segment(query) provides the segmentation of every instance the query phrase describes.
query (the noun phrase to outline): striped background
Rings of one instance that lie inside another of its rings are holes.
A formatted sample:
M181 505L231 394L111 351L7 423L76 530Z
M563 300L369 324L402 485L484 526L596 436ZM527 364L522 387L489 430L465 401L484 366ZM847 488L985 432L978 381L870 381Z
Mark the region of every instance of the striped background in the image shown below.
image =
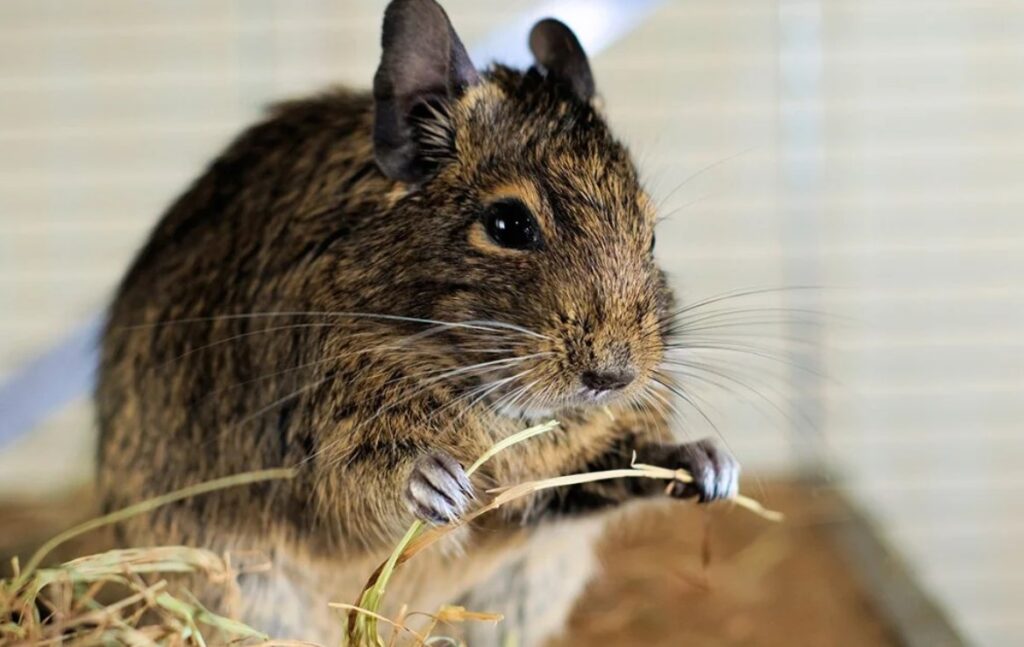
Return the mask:
M823 290L775 293L742 302L745 307L812 308L830 313L814 325L759 325L757 343L779 348L771 339L791 334L812 343L782 346L791 359L828 377L765 361L743 360L742 372L780 411L754 397L701 391L709 415L748 469L767 473L826 467L870 510L880 527L973 639L986 646L1024 643L1024 560L1018 547L1024 542L1024 133L1024 4L965 0L678 1L670 2L592 61L611 121L632 147L668 217L659 232L659 254L687 300L738 288L819 285ZM291 0L4 0L0 13L0 379L98 310L157 215L203 164L268 101L336 83L366 86L375 67L382 2ZM30 436L0 451L0 495L59 487L89 478L92 436L89 405L84 399L50 419ZM445 3L466 43L474 44L536 3L454 0ZM693 412L686 427L694 436L715 432Z

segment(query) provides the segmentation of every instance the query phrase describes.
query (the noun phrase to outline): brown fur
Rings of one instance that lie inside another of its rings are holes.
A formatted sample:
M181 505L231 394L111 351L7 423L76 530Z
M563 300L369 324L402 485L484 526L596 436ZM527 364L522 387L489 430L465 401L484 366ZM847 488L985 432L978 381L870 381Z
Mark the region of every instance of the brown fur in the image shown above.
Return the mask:
M99 481L109 509L206 479L262 468L300 466L297 479L225 491L170 506L122 529L124 543L193 543L225 550L260 549L274 557L275 571L242 582L250 596L245 618L288 637L329 637L341 627L324 607L329 600L352 601L366 577L413 520L400 497L412 464L423 452L442 450L467 466L498 439L551 415L563 422L558 430L502 453L473 478L477 490L628 462L629 451L669 439L664 414L648 403L651 375L662 358L671 296L650 252L654 216L629 157L592 105L533 69L524 73L496 66L475 86L431 115L420 133L438 171L420 185L405 184L385 177L374 162L372 97L342 89L280 106L262 123L242 134L168 211L132 267L111 307L97 397L101 432ZM532 528L571 512L569 493L546 494L509 509L449 547L412 561L389 596L423 610L462 595L527 552ZM544 249L524 253L491 245L478 217L490 200L513 195L532 208L543 232ZM572 399L582 370L624 357L634 364L638 379L606 411ZM432 330L432 324L340 314L367 313L453 322L498 321L523 327L536 335L501 328ZM543 352L548 356L436 380L444 371L494 359ZM613 503L643 492L631 485L603 485L583 493ZM481 385L529 369L530 374L484 396ZM530 381L533 385L512 410L494 407Z

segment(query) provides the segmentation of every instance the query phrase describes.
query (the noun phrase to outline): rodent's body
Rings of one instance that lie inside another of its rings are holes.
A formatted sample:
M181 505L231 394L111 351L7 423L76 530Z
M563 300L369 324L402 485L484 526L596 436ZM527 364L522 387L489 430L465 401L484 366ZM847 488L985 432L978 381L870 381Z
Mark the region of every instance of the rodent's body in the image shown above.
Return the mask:
M271 616L308 618L268 629L301 629L312 616L340 628L323 609L327 601L353 602L368 576L412 520L400 498L388 492L419 450L442 449L467 466L500 439L524 428L530 421L493 414L487 403L459 399L473 383L445 380L425 387L417 372L457 368L439 340L404 341L425 326L328 315L230 316L236 314L369 312L435 319L433 308L462 276L460 272L402 286L401 266L426 260L394 254L397 244L378 242L409 234L386 217L403 190L376 170L370 138L370 97L341 91L280 108L272 119L244 135L170 211L132 269L111 313L98 398L103 431L101 485L111 509L208 479L259 469L303 464L296 479L231 490L190 500L130 526L126 540L132 545L184 543L224 550L255 550L274 555L279 568L313 586L304 603L290 595L275 598L265 577L252 577L256 600L269 595ZM603 410L560 416L561 428L496 456L482 472L481 483L510 484L585 470L622 432L630 418L611 419ZM454 600L516 553L526 531L513 524L504 538L485 531L483 541L498 545L416 559L388 597L427 611ZM403 592L401 581L431 584ZM276 192L279 186L296 186L303 190Z
M397 167L381 129L382 92L374 96L341 90L283 105L264 122L245 132L169 210L130 270L110 311L97 396L101 434L99 483L109 509L205 480L262 468L298 466L297 478L221 491L169 506L121 528L123 542L135 545L180 543L230 551L257 550L272 557L271 572L243 576L244 619L281 637L329 640L342 628L328 601L352 602L368 576L416 516L438 514L411 484L432 455L467 466L497 441L553 414L561 427L497 455L472 478L475 489L628 464L634 449L647 461L718 470L718 456L689 445L671 445L665 412L627 384L606 386L636 396L616 399L579 385L578 364L626 363L640 384L660 361L671 296L649 253L652 219L628 157L589 104L535 70L522 73L498 67L449 98L442 120L420 131L418 167ZM612 482L535 495L500 510L438 549L410 561L389 591L389 600L426 612L458 599L502 591L511 563L535 564L517 571L520 602L543 561L574 553L577 575L565 578L566 602L547 611L561 617L589 572L588 539L602 524L598 511L663 489L663 485ZM477 206L514 198L535 211L547 245L537 253L499 248L480 229ZM685 493L712 499L735 487L734 472L716 495L711 484ZM426 0L395 2L402 10L433 11ZM549 633L538 619L524 644L533 644ZM535 386L514 371L526 367ZM429 496L448 500L443 487Z

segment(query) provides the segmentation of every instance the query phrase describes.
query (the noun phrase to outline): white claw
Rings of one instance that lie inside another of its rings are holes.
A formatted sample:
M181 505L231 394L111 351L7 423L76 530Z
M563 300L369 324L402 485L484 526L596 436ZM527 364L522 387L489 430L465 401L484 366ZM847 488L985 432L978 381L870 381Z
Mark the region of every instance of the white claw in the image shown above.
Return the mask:
M446 454L434 453L423 456L417 461L409 478L405 493L406 505L415 516L423 521L434 524L445 524L456 520L465 512L474 497L472 486L462 467L452 458Z

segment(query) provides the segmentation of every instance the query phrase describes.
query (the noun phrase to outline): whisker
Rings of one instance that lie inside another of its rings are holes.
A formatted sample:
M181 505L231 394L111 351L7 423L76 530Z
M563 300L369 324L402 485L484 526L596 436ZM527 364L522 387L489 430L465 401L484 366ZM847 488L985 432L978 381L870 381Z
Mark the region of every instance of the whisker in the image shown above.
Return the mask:
M696 309L730 300L751 296L785 292L812 291L826 289L822 286L812 285L797 285L795 286L781 286L765 288L750 288L730 291L710 296L679 308L673 314L678 316Z
M254 412L244 417L235 424L241 426L255 419L292 399L333 379L333 373L322 378L318 379L311 383L297 389L282 397L277 399Z
M185 358L205 350L209 350L225 344L258 335L274 332L281 332L307 328L337 327L337 323L301 323L267 328L238 334L188 350L151 368L155 372L163 371ZM351 335L368 336L375 334L368 331Z
M536 379L529 383L524 385L517 390L511 392L494 403L488 408L492 413L499 413L503 408L506 412L513 410L519 400L528 396L529 392L540 380Z
M698 343L679 344L666 348L667 362L678 361L669 354L675 354L707 351L738 354L751 356L779 363L822 379L829 378L816 369L802 364L784 356L765 350L737 343L732 344L720 342L702 342Z
M667 397L653 388L648 388L649 401L653 402L655 398L664 406L670 417L668 422L671 430L679 430L687 440L693 440L694 438L690 431L690 426L687 422L682 410L678 407ZM663 387L656 379L652 380Z
M652 379L694 408L701 417L708 423L718 436L722 436L717 426L683 389L678 386L671 383L671 378L655 370Z
M659 211L670 198L677 192L691 182L708 172L726 163L749 153L757 148L757 145L730 155L724 158L718 160L698 169L687 176L656 204L656 210Z
M790 325L794 324L815 325L825 325L825 320L836 321L840 318L825 312L802 308L762 307L764 308L741 308L708 312L695 311L686 315L664 320L664 324L673 331L687 332L699 327L699 325L717 325L722 326L735 323L754 323L763 322L763 325Z
M147 329L175 325L221 321L279 317L310 317L314 316L336 318L369 319L422 324L428 324L461 328L493 331L500 330L510 330L538 338L551 340L549 336L541 334L518 325L505 322L486 320L473 320L457 322L389 314L337 311L284 311L278 312L239 313L201 317L194 317L158 322L120 326L117 330L130 330Z
M754 395L758 401L767 405L795 428L799 426L796 420L777 403L753 386L725 372L706 365L692 364L688 363L683 365L692 371L686 371L679 369L666 369L671 373L678 374L693 379L720 389L738 397L745 397L747 393ZM783 398L782 394L769 386L762 383L761 387L770 390L777 398ZM813 426L809 418L800 411L804 423ZM699 373L703 372L720 378L720 380L713 379ZM738 390L729 385L739 386L742 390ZM767 415L762 410L762 414Z
M651 430L651 422L653 418L658 418L659 414L656 407L649 398L647 391L647 386L645 386L629 397L627 404L628 407L639 414L639 419L643 421L644 430L648 438L653 437Z
M656 219L656 224L667 221L689 208L707 199L723 195L727 192L720 189L707 192L681 205L675 207L664 213L659 215Z
M491 371L528 360L543 353L532 355L495 360L449 370L441 375L422 381L417 388L403 398L383 408L359 426L365 425L398 406L409 401L434 384L454 376L468 373L483 368L491 367ZM333 372L324 377L291 392L262 407L253 413L246 416L236 424L242 425L268 412L290 400L324 384L334 378ZM336 446L340 439L330 443L302 461L300 465L304 464L323 452ZM405 376L389 380L386 384L392 383L411 376ZM412 376L415 380L420 376Z
M352 350L344 353L304 363L294 367L270 373L232 385L220 388L210 392L199 401L196 406L201 405L213 397L223 394L232 390L305 369L363 354L376 353L383 351L404 350L408 343L442 331L442 328L436 327L400 340L396 343ZM385 386L405 379L414 379L435 373L451 369L445 368L408 375L385 382ZM489 349L495 352L509 352L501 349ZM164 365L160 365L153 370L159 370ZM466 368L490 364L484 363L479 365L475 365ZM367 335L375 335L376 333L368 332ZM528 357L540 356L539 353Z
M500 370L542 355L547 353L537 353L532 355L500 359L481 363L455 369L448 369L440 375L425 380L419 384L417 389L408 394L406 398L382 410L385 411L410 400L432 385L457 375L484 373ZM419 379L422 375L404 376L413 379ZM404 378L399 378L385 383L389 384ZM487 370L479 370L484 367ZM428 374L437 371L429 371Z
M719 327L708 327L704 329L695 329L691 332L701 334L696 340L721 341L730 342L744 339L766 343L785 348L794 347L809 347L816 348L818 343L815 339L800 337L775 331L767 331L761 332L745 330L746 325L741 324L729 325ZM693 335L676 335L677 338L666 341L667 345L683 344L689 341L693 341Z
M415 396L431 385L457 375L469 374L476 376L500 370L543 354L539 353L530 356L505 358L452 369L448 367L423 371L416 373L407 374L385 381L381 386L388 386L406 380L417 380L432 376L421 384L419 389L412 392L410 396Z
M673 384L665 384L666 387L672 389L678 395L683 396L686 401L710 424L713 430L727 450L735 456L735 453L729 441L714 422L709 419L696 403L700 402L711 409L717 415L721 416L721 412L706 400L694 393L689 394L692 401L684 396L682 385L675 384L671 376L666 376L662 375Z
M511 382L532 372L535 369L528 369L528 370L496 382L494 387L480 394L471 402L467 405L467 409L471 409L482 400L499 388Z
M468 405L467 409L472 408L481 399L494 390L534 370L532 368L512 376L499 379L491 383L487 383L459 396L431 413L428 420L442 412L482 391L482 395L479 396ZM404 398L389 405L361 423L359 427L363 427L371 423L385 413L410 400L432 385L444 379L448 379L452 375L443 375L424 382ZM300 464L304 464L319 455L335 447L340 440L338 439L321 448L311 456L303 460ZM518 362L524 361L534 358L533 355L508 359ZM537 353L536 356L544 355L548 353ZM504 368L508 365L503 365L497 368Z
M473 400L460 412L459 417L466 414L474 406L481 400L496 390L520 377L527 375L535 369L531 368L517 374L490 382L479 386L459 396L439 409L432 412L428 419L431 419L438 414L460 404L463 404L470 400Z

